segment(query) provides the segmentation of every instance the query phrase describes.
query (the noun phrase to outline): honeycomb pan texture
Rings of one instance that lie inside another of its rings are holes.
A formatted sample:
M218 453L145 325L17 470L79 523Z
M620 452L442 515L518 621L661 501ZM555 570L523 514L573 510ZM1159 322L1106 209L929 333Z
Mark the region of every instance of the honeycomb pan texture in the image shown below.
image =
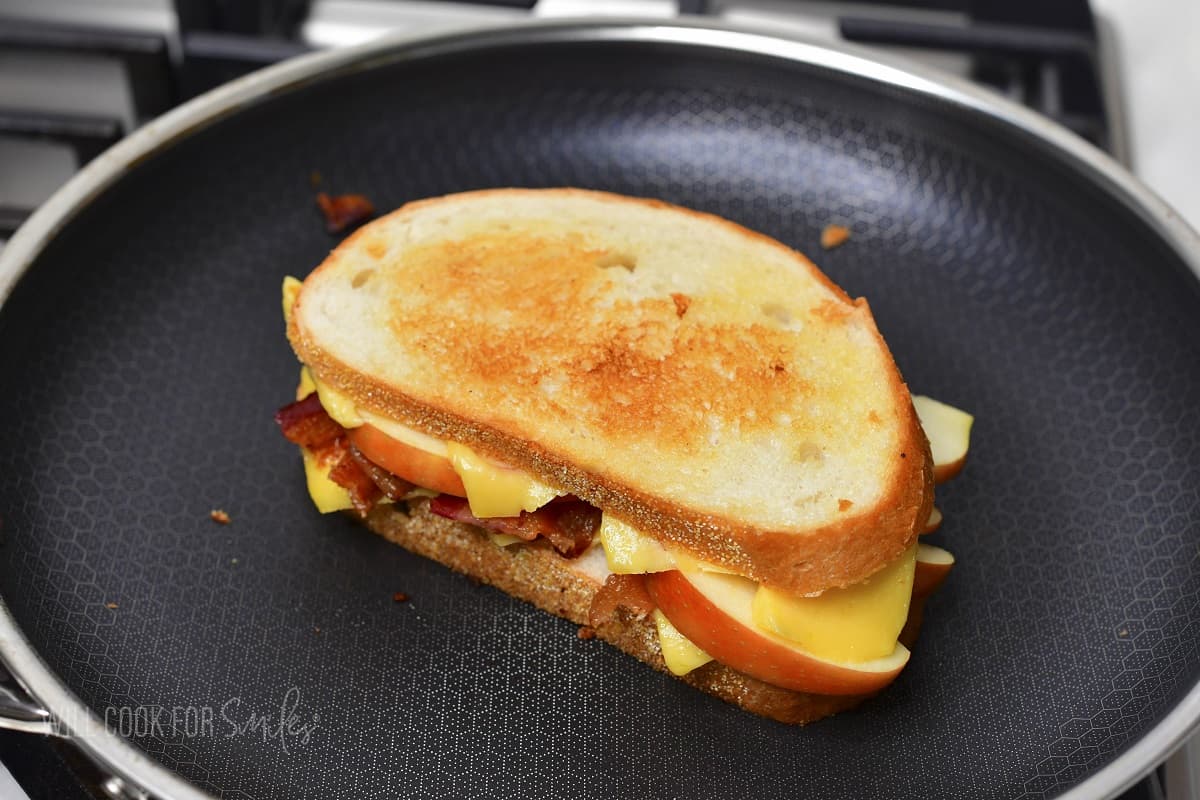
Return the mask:
M47 663L98 714L138 707L211 709L213 726L198 732L172 723L131 735L137 746L197 784L226 798L459 797L1053 797L1118 756L1163 717L1200 677L1200 300L1194 275L1129 212L1038 144L952 108L801 65L672 46L530 46L382 63L280 92L176 143L141 163L63 228L0 312L0 518L0 594ZM931 607L911 664L895 685L857 711L799 730L759 720L655 673L559 621L386 544L341 518L316 516L305 496L297 454L276 432L270 414L290 397L298 368L283 338L278 289L283 274L306 274L335 243L322 229L309 182L316 170L328 192L364 192L383 210L420 197L480 187L576 185L654 197L727 216L806 251L853 295L867 295L911 387L976 413L972 461L938 499L948 521L936 537L960 562ZM822 253L819 231L830 222L851 228L848 244ZM228 510L230 525L210 521L211 508Z

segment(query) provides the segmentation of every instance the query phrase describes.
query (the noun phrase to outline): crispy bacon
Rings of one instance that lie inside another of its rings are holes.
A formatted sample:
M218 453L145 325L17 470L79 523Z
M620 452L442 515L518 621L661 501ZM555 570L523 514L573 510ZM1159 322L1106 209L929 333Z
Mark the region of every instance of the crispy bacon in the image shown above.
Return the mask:
M599 627L612 618L618 608L626 608L640 618L654 611L655 604L648 592L642 574L610 574L593 599L589 612L589 624L593 627Z
M572 558L582 554L591 544L600 524L600 510L585 502L578 500L548 504L533 512L523 512L517 517L478 518L472 514L466 499L443 494L431 499L430 512L452 519L518 537L526 541L531 541L542 535L562 555Z
M312 449L318 449L328 445L344 434L344 429L328 415L322 406L318 395L314 392L306 397L283 407L277 411L274 418L286 439L294 443Z
M317 196L316 201L325 219L327 231L332 234L341 233L365 221L375 213L374 205L364 195L356 194L330 195L321 191Z
M573 502L552 503L532 513L543 520L542 535L546 537L554 548L569 558L577 557L589 548L600 527L601 519L601 511L587 502L577 500Z
M536 539L539 532L536 527L536 521L523 514L519 517L505 517L477 518L471 513L467 499L445 494L440 494L431 499L429 508L432 513L451 519L507 534L529 541Z
M354 508L360 516L365 517L383 495L382 491L351 455L349 442L345 436L340 436L331 444L317 452L318 460L322 463L331 465L328 475L329 479L347 490Z
M415 488L415 484L403 479L369 460L351 443L349 449L350 455L359 466L369 477L384 495L394 501L399 501Z

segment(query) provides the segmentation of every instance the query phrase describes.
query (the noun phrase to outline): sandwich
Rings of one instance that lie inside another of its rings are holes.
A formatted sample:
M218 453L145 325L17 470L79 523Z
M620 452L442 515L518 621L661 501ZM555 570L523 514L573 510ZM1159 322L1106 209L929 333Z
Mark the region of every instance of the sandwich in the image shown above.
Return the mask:
M575 189L475 191L414 202L361 228L341 243L304 281L285 279L283 306L288 338L303 367L295 400L276 414L284 435L300 447L309 491L320 512L346 511L389 540L577 624L582 638L597 637L709 694L765 717L800 725L856 705L886 687L908 663L926 600L954 563L950 553L919 540L941 523L932 501L934 484L955 474L965 460L971 417L955 408L910 394L864 300L852 300L799 252L721 218L649 200Z

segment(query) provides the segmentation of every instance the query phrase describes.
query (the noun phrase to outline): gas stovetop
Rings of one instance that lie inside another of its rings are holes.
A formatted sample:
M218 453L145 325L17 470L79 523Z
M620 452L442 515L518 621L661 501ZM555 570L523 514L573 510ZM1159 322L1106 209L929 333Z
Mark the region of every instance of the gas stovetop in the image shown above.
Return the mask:
M1128 157L1122 118L1114 89L1103 68L1103 47L1095 19L1083 0L1050 4L1001 0L908 0L879 4L745 0L493 0L469 3L428 0L268 0L235 4L209 0L91 0L7 0L0 12L0 106L0 170L11 177L0 188L0 236L10 233L69 174L140 124L184 100L252 70L311 49L352 44L394 30L416 35L539 17L608 13L666 17L682 12L826 39L840 39L898 51L990 86L1065 125L1124 161Z

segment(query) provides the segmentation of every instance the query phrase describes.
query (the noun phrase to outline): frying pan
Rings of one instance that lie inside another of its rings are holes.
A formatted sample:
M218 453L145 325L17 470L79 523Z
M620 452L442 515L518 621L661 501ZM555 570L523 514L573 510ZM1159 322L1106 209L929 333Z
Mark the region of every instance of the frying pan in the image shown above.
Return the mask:
M837 48L688 24L555 23L319 54L237 81L154 122L90 165L30 220L0 256L0 474L1 653L9 671L7 725L60 736L105 771L115 796L222 797L1090 797L1115 795L1177 747L1200 716L1200 307L1198 238L1165 206L1104 156L1063 131L989 94ZM582 186L653 197L717 213L807 251L853 295L866 295L911 387L976 414L972 459L961 478L938 493L948 523L937 536L959 563L931 607L911 664L895 684L860 709L802 729L770 723L700 694L597 642L580 641L574 627L391 546L338 516L318 517L307 500L295 451L275 431L270 414L290 398L298 367L283 338L278 286L284 274L305 274L333 246L313 208L314 170L327 191L365 193L383 210L423 196L489 186ZM848 225L850 243L826 253L816 245L826 223Z

